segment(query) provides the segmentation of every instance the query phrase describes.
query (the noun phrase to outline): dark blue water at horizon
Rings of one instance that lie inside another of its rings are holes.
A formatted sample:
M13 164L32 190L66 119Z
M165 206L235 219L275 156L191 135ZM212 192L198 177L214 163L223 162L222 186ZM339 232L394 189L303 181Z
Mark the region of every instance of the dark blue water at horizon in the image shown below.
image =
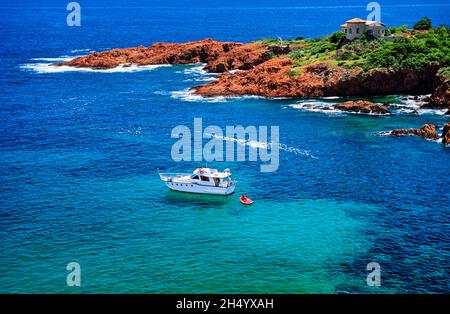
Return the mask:
M70 71L48 67L49 63L98 50L150 44L156 41L180 42L205 38L245 42L266 37L316 37L332 33L347 18L367 16L364 1L352 1L337 5L330 1L254 1L208 2L117 1L82 2L82 28L66 27L65 3L58 2L0 3L0 135L0 293L52 293L131 293L237 293L443 293L449 291L449 164L450 149L436 142L413 137L396 138L380 136L379 132L401 127L421 127L425 122L441 126L450 119L436 112L400 113L387 117L329 114L302 110L299 106L305 102L337 102L341 99L316 100L242 98L205 100L192 95L186 90L209 79L199 65L124 69L102 72ZM178 171L193 170L199 163L177 163L171 160L171 129L178 125L192 126L195 117L202 117L204 125L278 125L280 129L280 169L274 173L260 173L258 162L208 163L220 169L230 167L238 181L237 193L227 198L189 195L168 191L158 179L156 168ZM423 16L429 16L435 25L448 23L449 1L416 1L382 1L382 20L388 25L412 24ZM82 288L67 288L65 266L72 261L79 262L82 268ZM382 287L368 287L366 264L377 261L382 266ZM237 199L245 191L256 201L254 205L244 208ZM402 95L373 99L403 103Z

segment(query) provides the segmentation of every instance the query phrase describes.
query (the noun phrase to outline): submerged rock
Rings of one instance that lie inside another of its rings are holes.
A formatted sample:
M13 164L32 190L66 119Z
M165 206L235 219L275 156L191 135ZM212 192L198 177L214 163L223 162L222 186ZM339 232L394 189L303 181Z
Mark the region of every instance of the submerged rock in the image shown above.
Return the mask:
M360 100L356 101L347 101L340 104L335 105L334 108L343 111L355 113L370 114L376 114L383 115L390 114L389 110L387 109L382 105L378 105L373 103L374 102L363 100Z

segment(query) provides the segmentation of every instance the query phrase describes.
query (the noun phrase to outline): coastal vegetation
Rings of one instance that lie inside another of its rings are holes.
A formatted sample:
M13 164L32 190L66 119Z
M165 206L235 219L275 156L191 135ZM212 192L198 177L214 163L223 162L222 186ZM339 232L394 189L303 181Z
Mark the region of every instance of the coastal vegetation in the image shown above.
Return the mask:
M432 28L431 21L429 18L425 17L423 19L418 22L414 25L413 29L418 30L428 30Z
M444 78L446 82L449 82L450 80L450 66L446 67L444 67L440 69L439 68L438 75Z
M446 66L450 65L450 30L448 26L440 26L432 28L430 19L424 18L415 25L413 29L408 29L406 25L388 28L386 32L389 36L378 38L366 34L352 41L348 41L341 30L323 38L305 39L301 38L282 41L274 39L264 39L258 42L275 46L281 44L296 47L289 53L289 57L293 62L293 68L292 73L300 73L299 67L319 62L323 62L349 69L359 67L366 71L377 68L388 68L401 69L405 68L419 70L431 65Z

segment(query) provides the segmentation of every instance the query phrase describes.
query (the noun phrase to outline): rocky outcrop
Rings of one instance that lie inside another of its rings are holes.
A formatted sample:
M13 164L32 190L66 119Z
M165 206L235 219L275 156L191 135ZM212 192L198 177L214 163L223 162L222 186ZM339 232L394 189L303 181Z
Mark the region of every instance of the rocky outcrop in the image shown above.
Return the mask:
M366 114L370 114L385 115L390 114L389 110L387 109L382 105L378 105L373 103L373 102L363 100L359 100L357 101L347 101L343 103L335 105L334 108L335 109L347 112L356 113Z
M86 67L96 69L106 69L116 67L120 65L134 65L181 64L206 63L205 70L211 73L221 73L234 70L247 70L268 60L274 56L286 54L293 50L299 49L302 47L276 46L269 46L265 44L253 43L246 44L229 42L221 42L207 39L199 41L178 44L164 43L156 43L147 48L143 46L131 48L117 49L101 52L97 52L68 61L55 64L78 67Z
M206 71L214 73L222 73L227 71L236 70L248 70L255 66L264 62L270 59L271 53L266 45L263 45L254 43L250 43L234 47L234 48L221 54L216 58L209 61L205 68Z
M306 72L302 76L292 72L292 61L286 57L282 57L269 60L249 70L236 73L233 75L226 74L221 76L217 80L210 83L193 88L196 94L207 97L222 96L256 95L268 97L318 97L323 96L323 82Z
M365 73L360 69L350 73L344 73L344 76L337 80L329 81L325 89L325 95L345 96L343 94L350 96L377 95L404 94L410 94L414 95L430 93L433 87L432 82L438 69L438 66L431 66L421 70L407 69L391 69L383 68L372 69Z
M411 69L372 69L366 73L360 68L347 69L326 63L317 63L298 68L293 68L292 61L287 58L276 58L263 63L247 71L232 75L222 76L216 81L194 88L196 93L203 96L252 95L271 97L313 97L336 96L351 96L355 97L375 95L402 94L423 94L431 92L433 79L437 71L437 67L429 67L419 71Z
M444 75L438 73L434 80L433 92L430 98L428 103L422 106L424 108L449 108L446 114L450 114L450 79Z
M302 102L297 104L297 108L305 110L318 111L324 111L322 112L333 111L333 112L340 111L354 114L379 115L389 115L390 111L382 104L376 104L370 101L364 100L357 100L355 101L347 101L342 103L336 104L320 102Z
M439 137L436 131L436 127L434 125L426 124L419 129L396 129L389 132L383 133L387 135L398 136L413 135L422 137L426 139L431 139L435 140L439 138Z
M447 145L450 144L450 122L449 122L444 125L442 135L442 143Z
M165 43L156 43L148 47L141 46L132 48L118 49L114 49L102 52L97 52L68 61L55 64L77 67L85 67L97 69L106 69L128 64L143 65L170 64L174 65L178 64L207 63L217 59L218 57L243 44L230 42L221 42L208 39L204 40L179 44Z

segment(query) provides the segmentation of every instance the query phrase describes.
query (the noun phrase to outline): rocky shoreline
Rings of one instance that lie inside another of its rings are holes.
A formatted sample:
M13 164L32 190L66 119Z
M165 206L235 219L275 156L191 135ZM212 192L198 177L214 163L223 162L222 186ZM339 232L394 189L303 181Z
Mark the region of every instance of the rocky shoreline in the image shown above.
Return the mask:
M378 95L406 94L415 95L432 94L424 108L447 108L450 115L450 90L449 81L438 75L439 65L428 66L420 70L383 68L369 70L366 74L358 67L349 69L324 62L318 62L303 66L300 72L293 72L293 62L287 55L290 51L301 50L302 46L282 46L253 43L222 42L209 39L197 41L178 44L168 43L156 43L148 47L141 46L132 48L114 49L102 52L97 52L53 65L97 69L109 69L119 66L139 65L137 66L168 64L173 65L200 63L205 63L205 70L210 73L218 73L217 80L191 88L194 93L203 97L252 95L267 97L289 97L302 98L340 96L360 97Z
M378 68L365 72L360 68L347 68L324 62L315 62L304 66L294 72L293 61L287 56L290 52L303 49L302 46L285 46L269 45L255 42L251 43L222 42L209 39L178 44L166 43L156 43L148 47L143 46L131 48L117 49L101 52L96 52L64 62L53 64L55 66L65 66L96 69L110 69L115 67L136 65L140 66L165 64L178 65L204 63L206 72L218 74L215 80L192 88L194 94L204 97L227 96L243 96L247 95L269 97L309 98L334 96L343 97L364 97L368 96L401 94L418 95L431 94L419 108L447 110L445 114L450 115L450 80L438 72L440 65L429 65L420 70L408 69ZM377 104L364 100L357 100L321 107L320 110L332 110L356 114L391 115L389 108L394 104ZM441 137L444 144L450 144L450 123L446 123L440 137L436 130L436 126L428 124L419 129L397 129L381 134L395 136L413 135L428 139L437 140Z
M148 47L143 46L128 48L121 48L100 52L96 52L64 62L53 64L59 66L69 66L81 68L104 69L110 69L122 65L138 65L138 66L167 64L170 65L179 65L201 63L206 63L205 70L211 73L221 73L234 70L247 70L269 59L271 51L276 51L276 49L269 49L267 45L262 45L254 43L247 44L232 42L221 42L210 39L205 39L199 41L182 43L178 44L174 43L155 43Z

